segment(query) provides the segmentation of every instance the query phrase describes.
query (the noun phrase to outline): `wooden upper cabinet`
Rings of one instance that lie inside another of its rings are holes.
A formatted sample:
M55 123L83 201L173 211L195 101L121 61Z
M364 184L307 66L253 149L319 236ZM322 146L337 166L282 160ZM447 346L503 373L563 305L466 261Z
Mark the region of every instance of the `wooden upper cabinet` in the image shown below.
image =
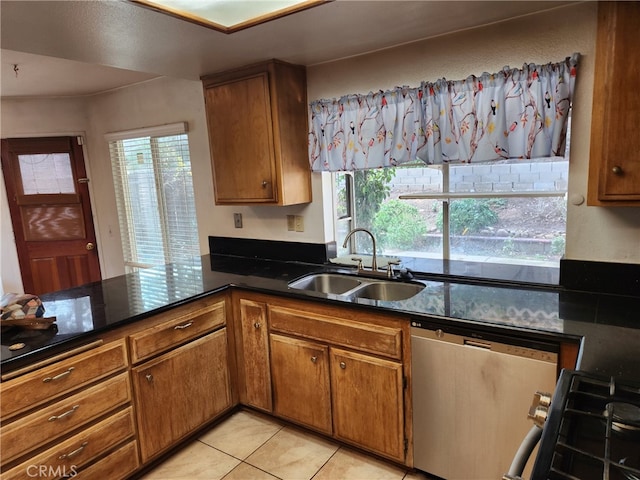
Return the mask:
M640 135L637 128L640 123L640 96L637 91L637 82L640 77L640 43L638 39L638 27L640 23L640 2L598 2L598 28L595 61L595 75L593 101L588 199L588 205L603 206L640 206Z
M216 204L248 204L289 205L311 202L311 177L308 159L307 138L308 124L305 67L272 60L266 62L222 73L202 77L205 99Z

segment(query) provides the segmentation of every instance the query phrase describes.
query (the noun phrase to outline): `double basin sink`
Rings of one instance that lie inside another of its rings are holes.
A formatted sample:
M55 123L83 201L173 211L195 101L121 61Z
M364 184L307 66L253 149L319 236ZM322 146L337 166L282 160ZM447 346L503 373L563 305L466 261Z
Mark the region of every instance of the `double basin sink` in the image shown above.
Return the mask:
M353 299L359 298L384 301L394 301L405 300L414 296L425 288L424 284L417 282L407 282L356 276L336 273L318 273L311 274L289 283L290 288L338 295Z

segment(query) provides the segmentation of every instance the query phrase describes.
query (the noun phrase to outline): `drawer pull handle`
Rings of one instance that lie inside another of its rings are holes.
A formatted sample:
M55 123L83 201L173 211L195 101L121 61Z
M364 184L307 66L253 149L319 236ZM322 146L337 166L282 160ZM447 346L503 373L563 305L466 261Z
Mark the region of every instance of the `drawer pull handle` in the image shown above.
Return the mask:
M66 454L63 454L58 457L59 460L69 459L77 455L83 451L89 443L85 441L76 449Z
M261 325L259 322L255 322L254 324L254 328L257 329L259 329Z
M61 414L57 416L53 416L49 417L48 421L54 421L63 419L69 416L75 412L79 407L79 405L75 405L68 411Z
M74 367L70 367L68 370L57 375L52 377L47 377L43 379L43 383L47 383L61 379L71 374L74 369Z
M192 327L193 322L188 322L188 323L181 325L176 325L174 328L174 330L182 330L190 327L191 325Z
M339 365L341 369L346 369L346 363L344 362L340 362Z
M317 356L312 356L311 358L311 362L315 364L317 361Z

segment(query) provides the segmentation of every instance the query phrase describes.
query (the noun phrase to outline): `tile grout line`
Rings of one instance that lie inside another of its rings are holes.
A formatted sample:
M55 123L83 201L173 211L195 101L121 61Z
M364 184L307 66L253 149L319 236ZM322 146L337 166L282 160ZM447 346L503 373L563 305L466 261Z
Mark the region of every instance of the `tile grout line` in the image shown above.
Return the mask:
M339 444L338 447L331 455L318 469L312 476L309 480L313 480L318 474L330 461L342 448Z

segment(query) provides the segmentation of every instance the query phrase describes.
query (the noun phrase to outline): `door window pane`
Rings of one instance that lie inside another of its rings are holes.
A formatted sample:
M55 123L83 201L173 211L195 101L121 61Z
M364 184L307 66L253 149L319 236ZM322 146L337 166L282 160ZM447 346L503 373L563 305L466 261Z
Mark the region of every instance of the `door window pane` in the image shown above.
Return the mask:
M42 154L18 155L23 191L24 195L47 194L71 194L76 193L71 166L70 157L68 153L52 153L48 154Z

